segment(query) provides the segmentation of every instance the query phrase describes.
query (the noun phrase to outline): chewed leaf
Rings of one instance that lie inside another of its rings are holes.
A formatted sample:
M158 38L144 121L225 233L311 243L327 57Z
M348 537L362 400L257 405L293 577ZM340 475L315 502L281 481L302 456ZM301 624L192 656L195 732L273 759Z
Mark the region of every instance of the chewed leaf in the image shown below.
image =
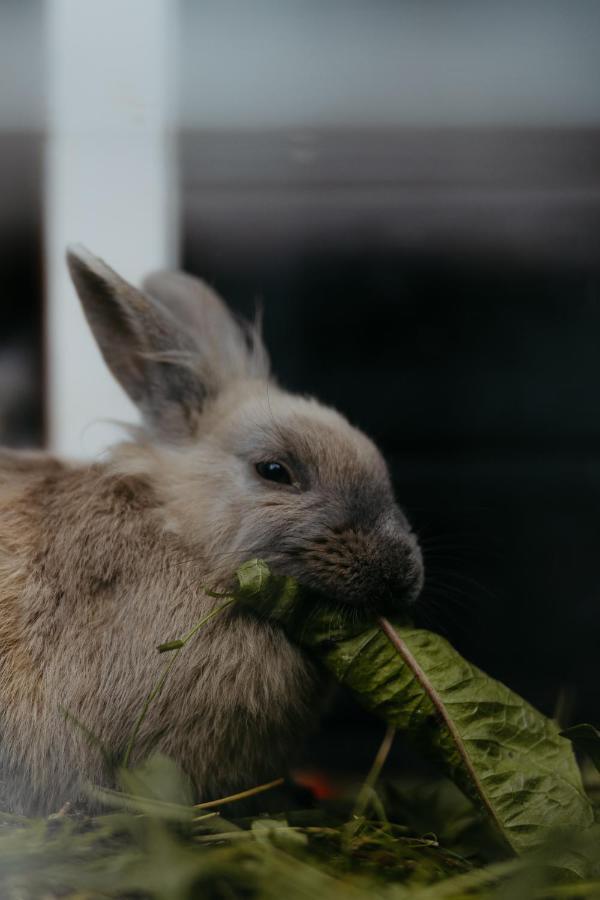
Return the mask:
M263 591L269 581L270 573L268 566L261 560L257 559L253 559L241 566L237 573L237 576L241 591L253 594L257 594Z
M343 681L353 688L365 704L392 724L404 729L422 751L436 762L494 823L510 847L518 853L536 846L561 827L587 828L593 824L593 812L582 786L579 770L570 747L560 735L557 725L511 691L462 658L442 637L423 630L401 627L393 630L399 639L392 644L387 634L378 631L346 670Z
M441 768L493 823L509 848L518 853L539 845L560 828L585 829L592 825L594 818L570 744L559 732L558 726L517 695L463 659L442 637L424 630L386 624L385 632L376 625L352 625L290 588L290 579L273 579L262 590L246 591L241 599L247 606L281 624L293 640L315 653L340 682L351 689L362 704L409 737L421 751Z
M304 619L302 604L298 602L298 586L296 581L290 577L272 575L265 561L253 559L241 565L236 574L239 586L234 592L235 600L253 609L255 613L275 621L281 619L289 623L296 615Z
M562 731L561 735L572 741L576 747L588 755L598 770L600 772L600 731L590 724L580 724Z

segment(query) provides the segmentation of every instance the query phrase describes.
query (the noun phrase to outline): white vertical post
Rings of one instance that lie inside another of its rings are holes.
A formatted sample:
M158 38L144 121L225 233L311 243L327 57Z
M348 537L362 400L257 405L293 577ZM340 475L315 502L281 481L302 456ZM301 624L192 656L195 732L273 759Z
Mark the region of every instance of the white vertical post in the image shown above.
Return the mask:
M172 151L172 16L179 6L169 0L47 0L48 56L48 136L46 156L45 235L47 274L47 338L49 443L51 450L74 457L94 457L118 436L119 430L105 420L137 421L137 412L107 371L87 327L64 263L65 246L74 242L82 243L134 284L149 270L175 264L176 247L174 155Z

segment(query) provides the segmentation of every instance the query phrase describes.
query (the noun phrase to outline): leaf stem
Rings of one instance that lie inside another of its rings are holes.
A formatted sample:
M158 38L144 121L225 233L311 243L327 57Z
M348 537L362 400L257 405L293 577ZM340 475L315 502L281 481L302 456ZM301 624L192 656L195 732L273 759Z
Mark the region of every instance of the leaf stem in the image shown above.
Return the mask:
M284 783L284 778L280 777L272 781L226 797L194 805L193 809L208 809L220 806L230 802L233 802L251 797L264 792L280 785Z
M135 723L127 745L123 763L124 768L128 767L136 740L151 704L161 692L168 677L181 651L202 626L229 606L235 601L229 594L227 601L219 606L214 608L195 625L187 634L182 637L174 650L172 658L164 669L156 684L147 697Z
M352 818L357 819L363 816L369 803L372 802L375 786L379 778L392 746L396 731L393 726L388 726L382 742L377 752L370 770L359 792L353 813Z

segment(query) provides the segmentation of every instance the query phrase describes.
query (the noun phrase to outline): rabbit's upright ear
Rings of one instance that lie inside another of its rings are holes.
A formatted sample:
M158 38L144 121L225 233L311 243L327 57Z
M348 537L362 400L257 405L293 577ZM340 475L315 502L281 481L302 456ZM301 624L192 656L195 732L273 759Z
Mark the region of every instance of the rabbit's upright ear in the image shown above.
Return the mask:
M102 261L81 247L72 247L67 252L68 266L88 321L104 358L115 377L140 409L150 430L160 439L180 441L193 436L201 412L208 398L218 392L229 377L235 377L241 366L229 376L224 365L211 366L211 358L203 358L202 345L190 313L186 316L183 304L166 304L148 292L135 289ZM229 328L237 335L239 353L246 360L249 352L242 330L221 306L211 315L212 299L204 323L210 327L208 340L225 340L225 357L230 355L230 339L219 334L221 329L210 326L214 317L230 322ZM209 348L211 353L219 360L219 346Z
M252 324L235 319L215 291L201 280L181 272L162 271L148 276L143 283L144 290L171 311L194 341L197 357L200 362L206 381L216 389L228 380L234 378L266 378L269 374L269 359L261 337L259 324Z

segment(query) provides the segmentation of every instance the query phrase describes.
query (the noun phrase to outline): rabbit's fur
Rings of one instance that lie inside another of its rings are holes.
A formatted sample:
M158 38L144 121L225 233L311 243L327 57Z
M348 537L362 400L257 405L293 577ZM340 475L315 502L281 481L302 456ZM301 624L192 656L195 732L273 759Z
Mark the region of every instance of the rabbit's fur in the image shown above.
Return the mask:
M85 727L116 757L123 753L136 718L169 657L156 653L156 644L181 636L218 603L203 588L226 590L237 567L247 558L262 557L273 567L349 604L415 598L422 584L422 562L417 542L394 500L385 463L373 443L336 412L309 399L288 395L269 378L267 355L256 330L235 321L215 294L199 281L175 272L150 277L141 292L84 249L69 253L70 270L98 344L113 373L142 411L145 427L101 464L68 464L37 454L0 453L0 805L15 811L48 813L81 793L82 782L106 782L103 757ZM232 608L205 625L180 655L160 695L152 702L136 743L140 756L150 744L175 758L192 777L202 798L223 795L281 774L314 718L319 688L314 668L281 632ZM280 462L292 483L274 483L259 476L256 463Z

